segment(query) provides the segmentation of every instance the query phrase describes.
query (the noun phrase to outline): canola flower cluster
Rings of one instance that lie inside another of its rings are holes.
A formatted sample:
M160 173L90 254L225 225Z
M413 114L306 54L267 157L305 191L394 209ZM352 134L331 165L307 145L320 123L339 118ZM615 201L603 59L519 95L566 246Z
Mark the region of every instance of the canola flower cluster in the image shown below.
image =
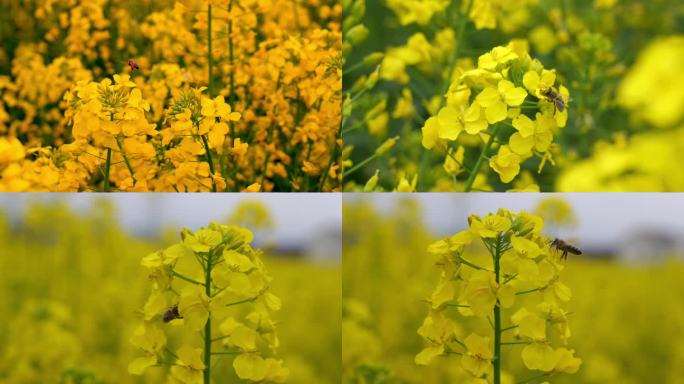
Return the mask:
M571 289L560 281L559 275L564 267L558 253L553 250L547 238L542 235L543 221L538 216L501 210L481 218L475 215L469 217L469 228L450 237L432 244L428 251L439 257L437 265L441 272L439 283L429 298L430 312L417 332L430 344L416 356L416 364L428 364L437 356L454 354L459 355L462 368L470 375L473 383L501 383L502 348L522 344L521 357L527 369L543 371L548 376L564 373L576 373L582 361L574 356L574 350L565 347L570 336L568 313L563 307L571 298ZM448 312L454 306L462 317L474 316L483 319L488 318L493 322L491 336L464 332ZM471 243L480 239L488 251L485 257L477 257L469 251ZM554 347L558 340L564 346ZM531 295L531 299L522 298L523 295ZM506 316L504 311L509 311L511 316Z
M219 355L235 355L233 366L239 378L259 382L285 382L290 371L282 365L282 360L264 356L263 348L273 354L280 343L270 313L281 309L281 300L270 291L270 279L258 251L249 246L253 236L248 229L213 223L193 233L187 229L181 232L182 242L147 256L140 263L149 270L152 290L143 310L144 321L136 330L130 342L145 354L130 363L128 372L139 375L154 365L171 365L170 376L179 383L210 383L211 369ZM196 334L196 340L187 340L172 353L167 345L167 336L175 326L185 333ZM252 307L244 315L235 310L243 306ZM213 350L214 343L223 347ZM173 357L174 361L168 361L167 354Z
M440 147L447 152L449 167L456 176L459 172L465 155L463 146L451 146L448 142L457 141L462 132L472 135L478 135L490 128L477 162L470 171L464 187L467 192L471 189L479 172L482 160L488 158L490 150L498 140L498 152L489 159L489 166L496 172L503 183L510 183L520 172L520 164L533 156L541 158L539 172L547 160L553 162L550 150L555 132L566 125L568 110L566 106L569 98L568 90L562 85L556 86L556 75L554 71L545 69L538 60L532 60L523 45L512 43L505 47L497 47L478 58L478 68L463 72L459 79L450 85L445 106L438 111L437 116L429 117L423 128L423 146L428 149ZM502 143L498 135L502 125L511 126L513 133L502 135L508 139ZM530 188L538 190L538 185ZM533 100L527 100L530 95Z
M375 206L369 199L357 199L344 205L344 274L343 339L344 379L353 382L372 382L377 378L380 382L433 383L447 382L468 383L473 377L461 365L462 355L446 355L433 358L428 365L415 365L415 355L432 344L416 333L431 310L425 301L436 288L438 275L435 264L442 256L424 252L439 239L423 219L424 212L416 206L417 199L398 197L393 209ZM684 264L675 257L662 263L624 264L604 254L591 254L597 258L570 257L562 262L561 282L571 288L572 300L561 303L569 319L572 335L568 346L563 345L554 326L547 322L546 331L552 347L573 349L582 362L577 373L548 376L542 371L529 372L521 356L523 345L502 345L502 383L517 383L535 377L530 383L605 383L682 382L683 347L671 339L684 329L684 309L671 303L684 299L683 283L680 278ZM555 199L542 201L532 212L544 218L544 232L557 234L558 227L565 237L574 219L568 203ZM460 315L458 307L450 307L442 313L454 324L460 342L471 333L486 337L493 343L492 327L486 317ZM502 310L502 327L513 326L510 316L523 306L531 313L536 309L532 303L541 303L543 295L539 292L516 295L514 308ZM491 256L478 238L464 249L463 258L484 265ZM520 327L503 331L502 341L525 341L525 337L516 338L514 331ZM564 237L569 242L580 245L587 254L583 240ZM457 303L461 291L455 291L453 303ZM465 350L453 341L456 353ZM446 211L455 212L451 205L443 204ZM551 249L553 261L558 259L556 251Z
M339 122L341 113L340 6L334 2L238 1L229 0L144 2L139 7L124 1L80 3L68 0L40 0L30 9L16 11L22 16L41 24L36 33L17 33L21 38L13 52L11 76L0 76L0 190L77 191L335 191L341 183Z

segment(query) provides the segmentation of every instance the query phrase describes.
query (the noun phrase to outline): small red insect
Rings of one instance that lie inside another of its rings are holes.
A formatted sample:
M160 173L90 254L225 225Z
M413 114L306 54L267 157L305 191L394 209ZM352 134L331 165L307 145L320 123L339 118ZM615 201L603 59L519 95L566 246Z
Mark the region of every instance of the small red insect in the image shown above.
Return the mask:
M127 64L131 69L131 71L138 70L140 69L139 65L134 61L132 60L128 60Z

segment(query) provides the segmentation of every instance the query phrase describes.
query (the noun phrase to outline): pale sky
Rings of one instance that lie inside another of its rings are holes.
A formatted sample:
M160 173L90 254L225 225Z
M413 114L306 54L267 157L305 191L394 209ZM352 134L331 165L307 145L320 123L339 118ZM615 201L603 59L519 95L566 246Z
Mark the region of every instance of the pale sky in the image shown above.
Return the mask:
M0 194L0 208L16 218L31 199L52 200L62 199L70 203L77 212L84 212L97 199L108 198L113 200L117 205L121 223L131 232L148 231L161 227L181 227L198 228L213 220L224 221L237 202L248 199L256 199L268 206L276 223L273 240L286 243L313 242L320 231L341 230L341 216L342 194L334 193L208 194L158 194L12 194ZM638 229L650 229L664 232L684 240L684 194L668 193L653 194L645 193L571 193L562 194L574 207L579 223L578 227L570 233L560 233L551 235L578 239L581 246L613 246ZM371 199L381 211L387 211L404 198L417 198L422 206L425 222L434 233L441 236L463 229L469 213L484 215L501 207L514 211L524 210L531 211L538 201L551 194L493 193L473 193L467 194L445 193L397 194L384 193L364 194L352 194L344 193L344 201L352 201L360 198Z
M196 229L207 224L211 221L225 221L237 203L244 200L259 200L268 207L275 222L273 240L286 243L310 243L320 231L331 230L341 230L341 193L281 193L239 194L235 193L217 194L203 193L199 194L165 193L129 193L95 194L87 193L75 194L44 193L19 194L5 193L0 195L0 208L15 217L21 214L29 201L36 200L65 200L78 212L85 212L97 199L112 199L117 206L120 222L131 232L144 231L148 232L157 228L176 228L185 227Z
M674 193L558 193L571 203L578 219L578 226L573 232L550 235L576 238L583 246L613 246L638 229L652 229L668 233L679 239L684 239L684 194ZM437 235L445 235L463 229L468 215L472 213L483 215L504 208L514 211L531 211L539 200L552 194L514 193L421 193L419 194L345 194L344 198L345 202L361 198L369 198L382 210L391 209L401 198L410 197L418 199L423 209L425 222Z

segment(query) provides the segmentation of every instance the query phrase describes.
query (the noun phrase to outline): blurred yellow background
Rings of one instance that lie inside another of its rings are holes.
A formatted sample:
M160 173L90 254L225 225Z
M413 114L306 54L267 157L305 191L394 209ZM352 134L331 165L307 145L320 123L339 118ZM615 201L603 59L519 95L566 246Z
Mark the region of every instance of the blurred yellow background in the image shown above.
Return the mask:
M561 278L572 290L572 298L568 306L571 335L569 345L583 361L578 374L548 378L551 383L684 383L684 346L679 341L684 334L684 283L681 278L684 269L680 244L674 242L667 247L660 247L665 241L681 233L682 218L676 216L678 196L660 196L657 202L648 194L588 194L549 198L536 194L441 194L400 195L392 194L345 194L343 206L343 366L345 382L364 383L453 383L459 376L460 362L458 357L445 357L426 367L414 365L414 357L425 345L417 332L430 306L425 302L439 280L439 273L427 248L431 242L466 228L468 213L485 214L501 208L534 212L544 217L547 229L570 237L586 251L584 257L569 257ZM523 368L518 346L507 346L503 354L503 368L520 380L534 375ZM636 228L649 228L641 232L616 233L615 228L631 228L624 223L640 224ZM652 234L660 223L659 237ZM463 320L454 311L454 320Z
M272 291L282 298L284 308L275 314L281 346L278 352L291 372L290 383L337 383L341 374L340 352L341 271L339 260L339 236L331 236L331 232L339 233L340 197L335 195L290 197L287 208L279 198L227 195L201 199L180 195L157 195L164 217L141 222L133 217L146 212L146 197L139 195L124 197L116 195L74 199L71 195L52 196L40 195L4 195L0 202L11 214L0 214L0 313L0 383L151 383L162 382L164 368L153 368L143 377L128 375L127 366L138 354L129 341L142 315L142 308L150 289L145 269L140 266L140 260L148 254L176 242L182 226L198 227L212 220L249 226L255 233L255 246L265 250L264 260L272 277ZM224 382L242 382L235 377L229 356L216 361L213 377ZM317 213L293 215L287 209L304 210L304 201L317 209ZM297 237L285 227L311 229L317 227L328 229L306 232ZM328 245L322 248L318 242L322 238ZM191 212L176 215L168 210Z

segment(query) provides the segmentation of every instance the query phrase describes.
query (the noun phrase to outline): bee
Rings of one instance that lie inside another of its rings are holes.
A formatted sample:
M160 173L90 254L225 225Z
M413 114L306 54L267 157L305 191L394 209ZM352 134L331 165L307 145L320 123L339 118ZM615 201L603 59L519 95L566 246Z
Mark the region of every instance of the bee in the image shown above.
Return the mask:
M131 71L138 70L140 69L139 65L134 61L132 60L128 60L127 64L131 69Z
M167 323L175 319L182 319L182 317L181 317L178 309L178 305L177 304L165 310L162 316L164 323Z
M550 101L554 103L555 107L561 112L565 110L566 103L562 96L552 88L548 88L541 90L541 94L545 97Z
M561 261L567 259L568 253L575 255L581 255L582 251L578 248L558 238L556 238L551 242L551 246L562 252Z

